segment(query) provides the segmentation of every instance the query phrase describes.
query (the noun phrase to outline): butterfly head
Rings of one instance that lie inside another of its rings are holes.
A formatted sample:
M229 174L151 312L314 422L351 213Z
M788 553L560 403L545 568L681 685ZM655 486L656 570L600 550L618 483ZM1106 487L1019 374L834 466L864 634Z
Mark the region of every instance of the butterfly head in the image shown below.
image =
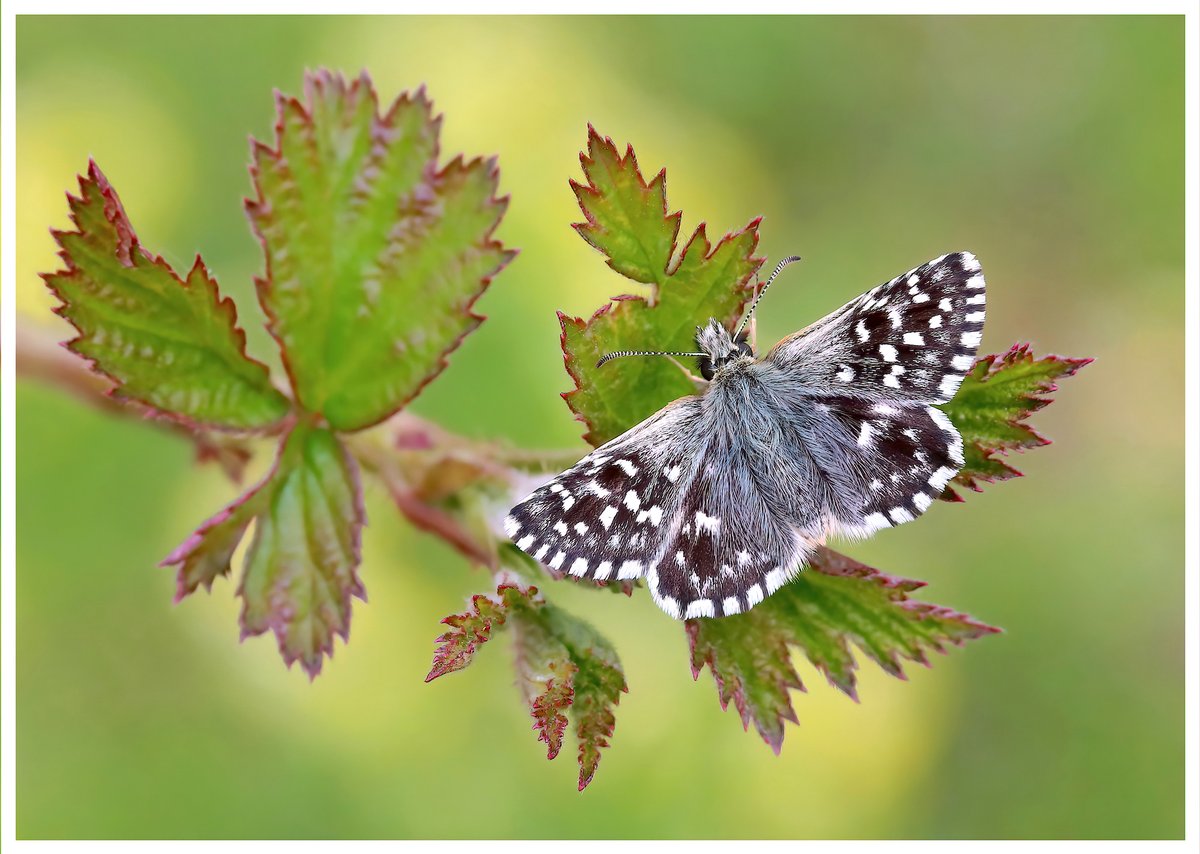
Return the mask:
M740 359L752 359L754 355L748 340L748 332L742 331L735 336L716 319L712 318L704 327L698 327L695 340L698 350L704 354L699 359L701 374L707 380L712 380L715 374L726 365Z

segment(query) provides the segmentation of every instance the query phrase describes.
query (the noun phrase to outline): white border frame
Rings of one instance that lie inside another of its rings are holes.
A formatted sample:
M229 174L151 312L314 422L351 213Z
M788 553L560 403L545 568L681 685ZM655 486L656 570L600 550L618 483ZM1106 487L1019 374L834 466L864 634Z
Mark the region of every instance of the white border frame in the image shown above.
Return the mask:
M1200 214L1198 110L1198 62L1200 11L1188 0L1137 3L1096 0L1088 3L1018 0L967 3L939 0L900 4L864 1L815 0L798 5L752 1L739 4L738 13L939 14L1160 14L1185 16L1186 343L1185 570L1186 623L1185 632L1185 840L1156 843L1156 847L1192 851L1197 842L1200 763L1197 738L1200 722L1197 669L1200 640L1197 606L1200 595L1200 370ZM0 199L2 298L0 313L0 554L2 569L0 600L0 844L5 850L74 850L84 848L125 852L132 844L157 850L223 846L238 850L299 845L332 849L348 843L181 842L113 843L16 841L15 836L15 663L16 659L15 476L15 297L9 284L15 280L16 141L15 114L15 17L24 14L167 14L160 0L68 0L40 2L9 0L0 14ZM301 0L209 0L204 14L391 14L427 11L425 4L378 0L345 0L335 5ZM651 5L657 12L722 13L729 7L709 0L687 3L632 3L627 0L609 0L604 10L614 13L642 13ZM595 6L528 0L505 4L504 12L556 14L595 13ZM987 842L954 843L973 851L997 844L1044 847L1089 844L1135 852L1147 843L1132 841L1107 843ZM493 14L500 11L478 1L442 0L438 13ZM809 848L885 846L924 851L930 843L809 842ZM712 843L661 843L673 847L710 847ZM756 843L764 848L779 848L790 843ZM556 842L505 844L546 847ZM408 843L425 847L444 847L446 843ZM168 14L196 13L191 9L174 8ZM359 843L355 847L378 847L387 843ZM575 848L598 844L573 842Z

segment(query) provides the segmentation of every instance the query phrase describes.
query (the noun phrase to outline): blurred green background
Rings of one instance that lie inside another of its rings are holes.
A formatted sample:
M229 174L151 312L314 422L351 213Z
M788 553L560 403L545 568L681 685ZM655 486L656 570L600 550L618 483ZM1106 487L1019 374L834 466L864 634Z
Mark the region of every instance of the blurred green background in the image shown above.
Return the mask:
M648 173L666 164L670 205L684 211L684 234L705 219L714 237L763 213L763 251L772 258L801 252L806 263L774 290L758 318L766 345L889 277L948 250L971 249L982 259L990 283L986 352L1028 339L1037 350L1098 357L1035 422L1056 444L1014 461L1028 475L847 550L878 567L931 582L924 594L1007 629L895 681L865 663L858 706L804 665L808 686L779 758L719 706L709 674L692 683L683 633L650 602L555 585L550 595L604 630L621 652L631 689L593 786L577 794L572 747L548 764L514 688L507 639L489 645L469 671L423 685L439 623L488 581L440 542L413 531L371 486L363 572L371 604L355 603L352 638L314 683L283 667L270 638L239 642L232 582L172 607L173 578L155 563L236 491L213 466L194 466L188 445L151 425L98 414L57 389L26 380L18 388L18 836L23 837L1179 837L1183 834L1183 18L21 18L17 24L19 321L68 337L35 273L57 267L47 227L67 225L64 195L93 155L117 188L146 246L185 268L198 250L240 307L253 355L278 365L250 287L263 262L240 205L249 192L247 135L270 139L273 87L298 94L305 68L369 69L384 99L424 82L445 116L443 153L498 154L512 206L499 235L523 252L479 303L489 318L413 408L463 433L537 447L584 447L558 392L566 389L554 309L584 315L624 285L568 226L580 216L569 188L588 123L636 149Z

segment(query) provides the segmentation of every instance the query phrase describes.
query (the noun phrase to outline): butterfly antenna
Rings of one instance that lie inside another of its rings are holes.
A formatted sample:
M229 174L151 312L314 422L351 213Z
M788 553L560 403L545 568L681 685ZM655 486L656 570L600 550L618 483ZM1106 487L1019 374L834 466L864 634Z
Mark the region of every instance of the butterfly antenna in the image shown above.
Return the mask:
M609 361L619 357L632 356L670 356L701 357L707 354L701 353L666 351L620 351L607 354L600 359L597 363L597 369Z
M785 267L794 262L802 260L800 256L790 256L781 260L771 275L758 293L736 331L733 337L736 340L750 320L759 302L771 284Z

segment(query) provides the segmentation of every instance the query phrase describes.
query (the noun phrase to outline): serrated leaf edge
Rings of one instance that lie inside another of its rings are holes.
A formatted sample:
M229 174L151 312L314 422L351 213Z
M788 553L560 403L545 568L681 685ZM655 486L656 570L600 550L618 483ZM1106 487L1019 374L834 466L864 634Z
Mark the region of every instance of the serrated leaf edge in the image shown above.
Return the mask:
M243 203L254 235L264 255L265 275L253 277L259 303L267 318L266 327L279 348L283 365L293 391L299 387L287 351L277 330L278 318L270 306L272 283L271 261L265 237L255 224L252 211L265 203L254 155L259 153L276 160L282 159L282 140L285 106L291 105L312 125L311 101L314 86L347 85L343 74L324 68L305 71L304 86L308 107L297 97L275 90L276 118L273 125L274 147L250 137L251 159L249 169L256 198L244 198ZM462 308L468 321L466 328L441 352L433 368L407 397L401 400L375 421L355 427L351 432L368 429L389 419L409 403L449 365L448 357L487 317L473 310L496 276L520 253L518 249L505 249L501 241L492 238L510 204L511 195L497 196L494 190L488 201L501 207L501 215L482 237L478 246L499 251L505 256L491 273L481 278L478 289ZM364 88L374 107L375 117L382 122L390 122L399 108L404 104L417 103L425 106L431 117L434 139L433 155L425 169L427 184L442 180L454 170L468 171L483 163L494 186L499 186L498 157L476 157L466 162L461 152L439 170L435 167L441 152L440 130L445 114L432 115L433 103L427 96L425 84L421 84L415 91L402 91L392 102L385 114L380 115L378 93L369 74L364 69L349 85L348 93Z
M272 423L255 428L225 425L217 422L199 421L183 414L165 410L142 398L127 392L122 381L102 368L97 361L79 351L77 344L87 338L87 333L65 314L70 303L63 293L50 282L53 277L77 277L81 272L60 240L66 234L85 236L73 210L75 203L87 205L89 186L95 187L104 201L105 217L117 230L120 240L114 253L123 266L132 266L132 252L137 251L155 266L162 270L183 289L190 289L189 279L198 271L211 286L216 312L227 320L235 339L239 355L261 370L272 389L269 367L247 353L245 332L238 324L236 304L230 297L221 295L218 283L198 252L186 277L181 278L162 256L153 254L142 245L117 193L94 159L90 157L87 176L77 175L80 191L79 197L66 193L71 212L70 219L77 229L73 232L51 228L50 233L60 248L56 253L64 266L63 270L39 274L46 286L61 303L51 310L69 324L76 333L75 337L62 343L65 348L84 361L90 370L114 384L105 394L123 403L136 405L149 417L173 422L197 434L207 429L229 433L274 434L286 423L287 414Z

